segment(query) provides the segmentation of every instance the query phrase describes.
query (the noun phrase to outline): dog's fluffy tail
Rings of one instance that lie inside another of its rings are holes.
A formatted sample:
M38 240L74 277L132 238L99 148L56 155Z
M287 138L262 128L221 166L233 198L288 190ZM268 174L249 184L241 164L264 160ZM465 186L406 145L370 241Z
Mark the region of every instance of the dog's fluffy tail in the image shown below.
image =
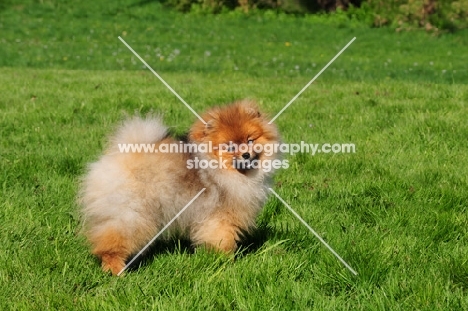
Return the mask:
M156 116L152 116L146 118L134 117L125 121L117 130L115 134L111 137L110 142L109 151L118 151L118 146L122 144L154 144L164 139L168 134L168 129L162 122L160 117Z

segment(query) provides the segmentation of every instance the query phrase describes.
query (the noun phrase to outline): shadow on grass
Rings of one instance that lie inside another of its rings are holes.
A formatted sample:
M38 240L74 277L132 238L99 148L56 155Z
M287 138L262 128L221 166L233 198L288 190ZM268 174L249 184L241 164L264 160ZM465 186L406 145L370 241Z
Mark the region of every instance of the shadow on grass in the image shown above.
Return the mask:
M190 241L185 239L170 239L166 240L158 240L153 243L144 253L137 258L135 260L127 270L129 272L138 270L140 267L144 267L150 265L153 261L155 256L168 253L173 254L179 253L180 254L193 254L195 250ZM128 259L127 264L133 257L137 254L134 254Z
M274 229L265 224L260 224L256 229L250 233L245 233L243 239L238 243L238 247L239 251L236 254L236 258L241 258L249 254L257 252L265 243L268 239L272 237L278 235L274 231Z
M164 254L189 254L191 255L195 253L195 248L188 239L169 239L167 240L157 240L140 256L135 260L127 270L129 272L138 270L140 267L144 267L151 264L156 256ZM274 229L266 225L261 225L250 234L244 234L244 238L238 243L238 251L235 256L237 258L242 258L249 254L257 252L265 243L268 239L274 236L278 236L278 232L274 232ZM133 258L134 254L128 259L127 263Z

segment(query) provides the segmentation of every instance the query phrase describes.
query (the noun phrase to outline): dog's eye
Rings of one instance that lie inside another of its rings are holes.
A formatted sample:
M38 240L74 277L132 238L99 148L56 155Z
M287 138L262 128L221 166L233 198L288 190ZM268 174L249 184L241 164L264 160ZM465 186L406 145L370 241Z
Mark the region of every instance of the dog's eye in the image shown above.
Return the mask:
M254 140L252 139L248 139L247 143L250 145L251 144L253 144Z
M234 152L235 150L235 146L233 145L229 145L228 149L227 147L227 152Z

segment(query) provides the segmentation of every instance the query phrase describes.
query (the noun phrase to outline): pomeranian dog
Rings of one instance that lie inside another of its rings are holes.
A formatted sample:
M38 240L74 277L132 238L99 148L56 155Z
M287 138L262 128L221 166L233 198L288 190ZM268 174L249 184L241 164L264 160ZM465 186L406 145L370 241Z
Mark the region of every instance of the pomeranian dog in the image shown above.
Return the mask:
M167 234L188 238L196 246L202 246L228 253L234 252L241 237L255 227L255 220L267 197L267 189L275 166L270 163L278 160L276 154L263 152L262 147L268 144L279 144L277 128L270 123L253 101L243 100L224 107L213 108L201 116L207 124L200 120L196 121L190 130L186 141L182 142L170 137L168 130L157 117L140 118L135 117L125 122L111 138L108 148L98 161L89 165L88 172L83 178L79 199L83 221L83 231L92 246L92 253L102 261L102 269L116 275L124 268L127 261L140 250L204 188L202 194L167 228ZM132 146L148 146L147 150L122 148Z

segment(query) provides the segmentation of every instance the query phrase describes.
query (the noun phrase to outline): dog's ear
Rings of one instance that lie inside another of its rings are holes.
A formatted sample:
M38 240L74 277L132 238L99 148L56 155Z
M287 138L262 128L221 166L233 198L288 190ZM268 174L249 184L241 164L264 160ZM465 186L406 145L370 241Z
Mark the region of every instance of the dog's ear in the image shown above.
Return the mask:
M259 118L263 115L260 112L258 107L255 101L246 99L239 102L238 103L243 110L244 110L246 114L253 118Z
M252 107L248 107L246 110L247 113L252 117L256 118L260 118L261 116L261 114L259 110L255 107L256 108Z
M205 136L212 132L219 120L219 112L216 108L206 113L203 117L206 123L205 122L205 127L204 132Z
M209 120L208 120L205 125L205 132L209 132L210 131L214 128L215 122L215 120L213 119Z
M203 122L198 121L191 129L189 133L189 140L194 142L198 142L202 141L205 136L205 132L204 134L205 128L205 124L201 123Z
M210 115L204 115L204 119L206 123L202 123L201 120L197 121L195 125L192 128L189 134L189 138L190 140L195 142L199 142L203 141L205 137L209 135L214 129L217 121L216 121L214 117Z

